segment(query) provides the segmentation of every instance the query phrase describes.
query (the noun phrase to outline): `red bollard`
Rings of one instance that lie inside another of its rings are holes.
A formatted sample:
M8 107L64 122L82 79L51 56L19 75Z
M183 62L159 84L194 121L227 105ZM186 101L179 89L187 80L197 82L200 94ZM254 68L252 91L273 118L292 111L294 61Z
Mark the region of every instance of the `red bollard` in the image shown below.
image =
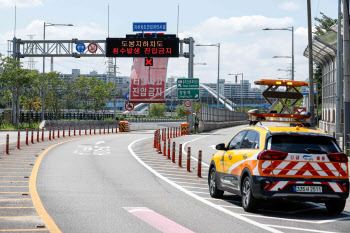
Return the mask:
M57 138L60 138L60 126L58 126Z
M116 133L118 133L118 123L116 123Z
M28 129L26 129L26 145L28 145Z
M90 136L91 134L91 124L89 124L90 128Z
M173 136L175 139L175 127L173 127Z
M105 134L105 123L104 125L103 128L104 126L103 134Z
M109 122L108 125L108 129L107 133L109 134Z
M170 137L169 139L169 134L170 130L168 126L167 133L167 138L169 141Z
M50 125L49 134L49 139L51 142L51 127Z
M44 127L42 127L42 141L44 141Z
M20 131L18 131L18 135L17 144L17 149L20 149Z
M69 138L71 136L71 132L70 125L69 126Z
M187 172L191 172L190 169L190 163L191 153L191 149L192 148L188 147L187 158Z
M197 178L202 178L201 175L201 170L202 156L202 150L199 150L198 159L198 165Z
M182 144L180 144L179 147L179 155L178 166L181 167L182 167Z
M85 124L85 135L87 135L87 124Z
M163 156L166 156L166 140L162 141L164 142L163 149Z
M161 147L161 136L159 133L158 140L158 154L162 154Z
M6 154L9 155L9 134L7 134L6 143Z
M101 136L101 123L99 126L99 133Z
M170 138L172 138L172 127L170 127Z
M32 128L31 133L31 143L34 144L34 128Z
M74 136L76 136L76 126L74 124Z
M96 134L96 128L94 123L94 134Z
M81 136L81 125L79 123L79 136Z
M114 132L113 127L113 123L111 126L112 132L111 131L112 135Z
M175 163L175 147L176 143L174 142L173 141L172 155L172 163Z
M167 159L170 159L170 155L171 157L170 152L171 142L169 138L168 143L168 148Z
M53 139L55 139L55 127L53 125L52 138Z
M63 125L63 132L62 133L64 138L65 136L65 125Z
M153 147L156 148L156 130L154 133L154 142Z
M39 134L39 127L37 130L37 143L39 143L39 137L40 139Z

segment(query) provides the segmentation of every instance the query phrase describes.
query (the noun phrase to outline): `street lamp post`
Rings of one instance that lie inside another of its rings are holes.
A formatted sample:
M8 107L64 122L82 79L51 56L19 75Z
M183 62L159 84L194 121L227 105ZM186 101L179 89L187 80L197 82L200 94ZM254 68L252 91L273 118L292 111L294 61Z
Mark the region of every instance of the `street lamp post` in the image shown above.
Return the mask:
M74 26L71 24L55 24L44 22L43 38L45 41L45 37L46 27L49 26ZM45 102L44 97L44 88L43 86L42 93L42 120L45 120L44 111L45 111L44 106ZM45 56L43 58L43 74L42 81L44 85L45 79ZM46 43L43 43L43 47L44 55L45 55L46 49Z
M241 75L242 76L241 87L241 112L243 112L243 73L231 74L231 73L227 75L235 75L236 76Z
M220 43L215 44L203 45L199 44L195 46L213 46L218 48L218 70L217 85L217 109L219 109L219 87L220 71Z
M294 80L294 27L292 26L293 27L279 28L265 28L262 30L284 30L291 31L292 33L292 58L291 56L292 60L292 80Z

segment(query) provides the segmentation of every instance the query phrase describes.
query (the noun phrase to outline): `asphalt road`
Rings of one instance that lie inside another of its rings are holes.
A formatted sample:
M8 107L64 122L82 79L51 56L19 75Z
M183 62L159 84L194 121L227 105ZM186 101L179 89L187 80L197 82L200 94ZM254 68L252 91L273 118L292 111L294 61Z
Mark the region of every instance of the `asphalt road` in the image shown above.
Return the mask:
M202 178L196 178L196 163L192 160L191 173L186 172L184 168L180 168L161 155L157 154L153 146L153 131L131 133L87 138L57 146L46 154L40 166L37 181L37 187L39 195L45 208L62 232L217 232L349 232L350 207L348 202L346 209L340 216L329 216L323 205L311 203L285 202L266 203L258 212L253 214L244 212L241 206L240 197L226 193L223 200L213 199L209 197L206 179L207 171L203 165ZM245 126L239 126L221 130L211 133L187 136L173 139L177 146L181 143L186 146L191 146L193 156L196 157L199 149L203 150L203 162L208 164L212 155L215 151L213 146L219 143L226 142L240 129ZM185 164L184 155L181 163Z

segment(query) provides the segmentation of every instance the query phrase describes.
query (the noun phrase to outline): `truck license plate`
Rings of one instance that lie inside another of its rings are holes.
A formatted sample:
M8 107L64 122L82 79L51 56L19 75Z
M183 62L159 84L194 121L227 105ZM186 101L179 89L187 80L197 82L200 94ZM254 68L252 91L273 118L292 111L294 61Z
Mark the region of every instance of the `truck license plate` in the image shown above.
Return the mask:
M302 192L317 193L322 193L322 186L294 186L294 192Z

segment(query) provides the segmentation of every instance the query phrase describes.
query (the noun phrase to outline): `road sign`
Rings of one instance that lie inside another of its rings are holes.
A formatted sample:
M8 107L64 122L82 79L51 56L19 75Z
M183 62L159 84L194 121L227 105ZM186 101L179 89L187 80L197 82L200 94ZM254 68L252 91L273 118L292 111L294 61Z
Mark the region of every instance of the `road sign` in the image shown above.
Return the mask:
M309 95L309 86L301 86L300 92L304 95ZM316 94L316 84L314 84L314 94Z
M167 23L165 22L143 22L145 23L139 22L134 22L133 25L133 31L166 31L167 27Z
M186 100L184 103L184 106L187 107L191 107L191 101L190 100Z
M176 35L160 35L156 37L139 37L113 38L106 38L106 57L179 57L179 38L176 37Z
M132 111L134 108L134 104L129 102L126 102L125 105L125 109L129 111Z
M96 43L90 43L88 46L88 51L91 53L96 53L96 52L98 48Z
M145 58L145 66L153 66L153 58Z
M178 89L178 99L199 99L199 89Z
M306 112L307 111L306 107L295 107L293 108L294 112L294 113L299 114L303 112Z
M201 108L198 108L198 113L201 114Z
M84 43L78 43L76 46L76 51L80 53L84 52L86 48Z
M191 113L189 110L186 110L185 113L188 117Z
M125 99L128 101L129 101L130 95L130 93L128 91L125 95Z
M177 79L177 88L199 88L199 79L197 78L190 79L186 78L184 79Z

